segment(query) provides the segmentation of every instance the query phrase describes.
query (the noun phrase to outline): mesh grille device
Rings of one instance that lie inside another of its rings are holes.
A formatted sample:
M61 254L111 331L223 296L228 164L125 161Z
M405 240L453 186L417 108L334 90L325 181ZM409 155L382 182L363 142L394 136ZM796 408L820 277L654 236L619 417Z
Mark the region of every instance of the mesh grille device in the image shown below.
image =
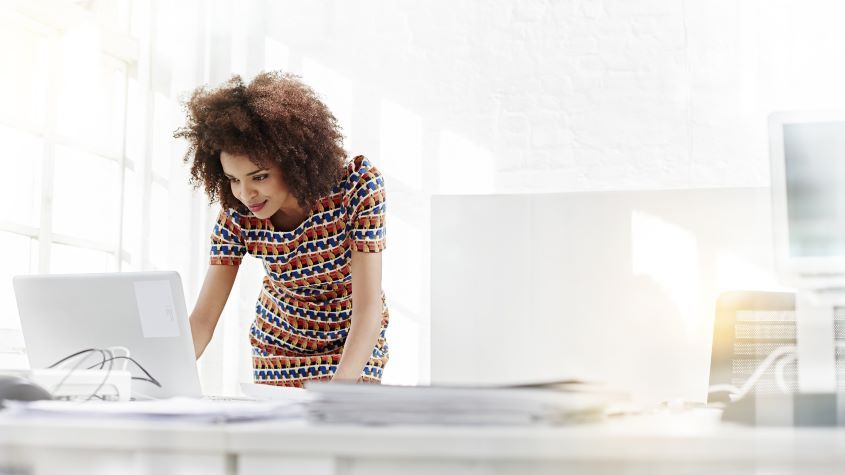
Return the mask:
M794 293L778 292L756 292L729 292L721 294L717 302L711 360L710 385L725 384L741 387L767 355L781 347L796 345L795 298ZM764 395L781 393L775 378L776 365L772 364L762 375L750 394ZM834 313L834 332L837 344L845 343L845 308L837 307ZM839 391L845 391L845 353L837 345L836 354L837 384ZM783 367L783 380L793 394L797 389L797 363L793 361ZM728 394L716 392L708 395L708 402L728 402Z

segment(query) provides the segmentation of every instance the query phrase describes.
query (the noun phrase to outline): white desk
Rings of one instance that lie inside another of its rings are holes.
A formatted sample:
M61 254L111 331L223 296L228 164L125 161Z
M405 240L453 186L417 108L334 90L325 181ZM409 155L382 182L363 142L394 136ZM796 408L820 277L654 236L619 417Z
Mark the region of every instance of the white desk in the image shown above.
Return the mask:
M549 428L465 428L400 427L378 428L308 426L304 424L252 424L229 428L230 444L237 453L240 473L259 473L263 470L288 466L288 462L311 469L306 473L329 474L401 473L406 474L473 474L484 473L528 475L550 473L629 474L758 473L831 473L845 467L845 432L829 429L759 429L693 422L686 418L663 416L593 425Z
M63 475L88 474L92 475L145 474L225 475L234 473L235 457L227 448L226 426L176 423L97 419L0 419L0 474L29 475Z
M229 474L285 473L310 474L500 474L590 473L595 474L793 473L824 474L840 472L845 465L845 431L826 429L751 428L706 423L686 417L668 415L582 426L518 428L313 426L302 422L269 422L212 426L207 425L65 420L43 421L0 420L0 470L17 467L21 474L167 474L176 473Z

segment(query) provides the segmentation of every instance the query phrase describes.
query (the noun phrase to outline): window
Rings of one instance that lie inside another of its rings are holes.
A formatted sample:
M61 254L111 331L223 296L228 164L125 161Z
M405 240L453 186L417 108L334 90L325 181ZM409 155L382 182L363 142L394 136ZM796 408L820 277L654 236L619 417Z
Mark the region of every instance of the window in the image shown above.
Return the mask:
M19 324L11 281L13 275L33 273L100 272L119 270L133 259L125 244L139 242L141 229L136 227L132 239L126 239L125 208L129 179L136 164L127 158L128 86L137 69L137 56L131 53L134 39L128 36L130 1L89 2L84 5L66 2L0 5L0 61L14 66L14 74L0 75L0 141L3 145L3 173L7 179L0 188L0 244L6 252L0 274L0 329L19 330ZM133 196L134 202L143 201L143 197Z

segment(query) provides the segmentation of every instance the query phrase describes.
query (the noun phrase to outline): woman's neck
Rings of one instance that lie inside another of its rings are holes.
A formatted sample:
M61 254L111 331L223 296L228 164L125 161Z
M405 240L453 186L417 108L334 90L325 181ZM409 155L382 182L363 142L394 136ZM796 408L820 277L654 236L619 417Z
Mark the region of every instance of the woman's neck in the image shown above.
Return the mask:
M307 218L310 213L299 206L295 206L290 208L281 208L269 218L275 229L285 231L290 231L296 228Z

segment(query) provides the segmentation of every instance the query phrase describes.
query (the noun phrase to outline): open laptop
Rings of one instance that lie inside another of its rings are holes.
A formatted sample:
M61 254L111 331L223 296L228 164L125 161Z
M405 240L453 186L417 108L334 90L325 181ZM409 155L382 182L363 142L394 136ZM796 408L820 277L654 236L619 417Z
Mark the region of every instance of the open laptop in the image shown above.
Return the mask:
M133 376L132 397L166 398L175 396L202 397L181 280L177 272L138 272L131 273L45 275L15 276L13 281L27 355L32 369L46 368L73 354L86 349L101 349L118 346L127 348L131 355L162 387L133 377L146 378L144 372L130 361L127 368ZM84 366L88 367L101 360L94 354Z

